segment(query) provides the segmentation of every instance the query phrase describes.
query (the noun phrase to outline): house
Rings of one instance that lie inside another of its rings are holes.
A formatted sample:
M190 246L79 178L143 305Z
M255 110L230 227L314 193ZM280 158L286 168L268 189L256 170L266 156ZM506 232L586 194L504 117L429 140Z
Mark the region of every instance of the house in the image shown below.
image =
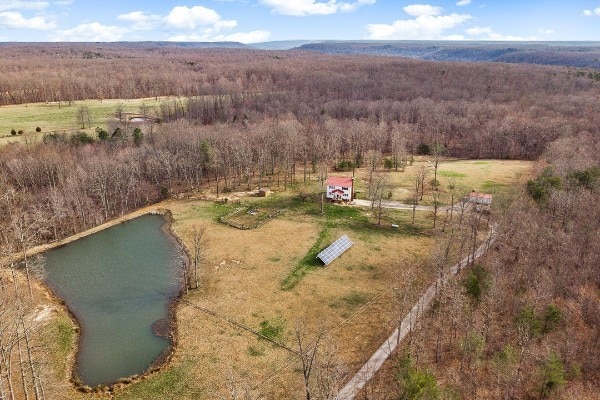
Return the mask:
M327 180L326 198L335 201L353 201L354 186L353 188L354 178L338 177L329 177Z
M486 194L477 192L473 190L466 196L466 200L470 203L478 205L491 206L492 199L492 195L490 194Z

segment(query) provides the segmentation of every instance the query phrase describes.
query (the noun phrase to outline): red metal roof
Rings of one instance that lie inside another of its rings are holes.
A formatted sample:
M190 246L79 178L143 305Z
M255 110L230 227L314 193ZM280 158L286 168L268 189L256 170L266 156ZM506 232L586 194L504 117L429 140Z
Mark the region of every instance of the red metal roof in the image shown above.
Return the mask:
M353 178L339 177L329 177L327 180L327 184L328 186L332 186L351 187L353 184Z
M487 199L492 199L492 195L491 194L487 194L475 192L474 191L469 194L470 198L471 197Z

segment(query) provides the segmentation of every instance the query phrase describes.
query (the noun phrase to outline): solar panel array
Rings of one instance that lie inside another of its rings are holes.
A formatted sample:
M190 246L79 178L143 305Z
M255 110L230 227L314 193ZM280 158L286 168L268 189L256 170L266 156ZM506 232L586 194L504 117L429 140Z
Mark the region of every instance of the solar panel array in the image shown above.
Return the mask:
M326 266L332 262L352 246L353 242L349 239L347 235L343 235L329 246L318 254L317 257L323 261Z

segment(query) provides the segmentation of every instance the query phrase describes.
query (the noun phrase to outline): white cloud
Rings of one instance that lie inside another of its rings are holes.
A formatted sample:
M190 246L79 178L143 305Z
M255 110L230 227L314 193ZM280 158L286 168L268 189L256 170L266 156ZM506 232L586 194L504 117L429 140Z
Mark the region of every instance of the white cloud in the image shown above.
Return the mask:
M192 30L200 26L205 26L217 23L222 20L217 12L211 9L200 6L196 6L189 8L185 6L175 6L165 18L165 21L170 27L183 30Z
M415 4L409 5L404 7L403 10L408 14L412 16L418 17L423 16L439 16L442 12L442 8L434 6L422 4Z
M81 24L74 28L63 30L58 30L49 35L49 39L53 41L80 42L109 42L121 40L127 29L116 26L107 26L96 22Z
M131 28L135 30L150 30L155 28L160 21L162 17L159 15L154 15L148 14L142 11L136 11L123 14L117 15L117 19L132 22Z
M168 39L169 41L184 42L204 42L227 41L246 43L255 43L265 41L270 37L271 33L265 30L255 30L257 31L245 32L239 32L227 35L215 35L210 32L195 34L182 34L174 36Z
M54 1L54 4L60 6L66 6L70 5L74 3L74 0L57 0L59 1Z
M593 10L583 10L583 15L586 16L600 16L600 7L598 7Z
M344 2L336 0L330 0L326 2L322 2L314 0L261 0L261 3L271 8L272 12L284 15L297 16L320 15L328 15L340 12L351 12L364 5L373 5L377 0L357 0L353 2Z
M417 18L405 20L397 20L390 24L370 24L366 26L370 39L379 40L398 40L415 39L419 40L436 39L444 39L444 31L459 26L473 17L467 14L458 14L454 13L447 15L441 15L442 9L438 7L417 4L404 7L404 11Z
M5 11L0 13L0 26L12 29L23 29L46 30L53 29L57 26L54 21L48 20L42 16L38 16L30 18L24 17L20 12L14 11Z
M490 27L474 27L466 30L466 31L469 35L478 36L484 34L488 34L492 33L492 28Z
M176 6L165 16L149 14L143 11L135 11L118 15L117 19L134 23L130 27L135 30L151 30L159 26L161 23L173 29L180 30L187 30L192 31L198 29L210 29L217 31L224 29L230 29L237 26L237 21L233 20L223 20L220 15L213 10L201 6L197 6L190 8L183 6Z
M539 39L535 36L525 37L520 36L506 35L495 33L492 28L488 26L489 27L474 27L466 30L466 33L472 36L476 37L471 39L483 40L504 41L534 41Z
M457 6L466 6L470 4L471 4L472 1L470 0L461 0L456 3Z
M30 1L8 0L2 0L0 3L0 11L13 10L39 10L47 8L49 6L49 2L45 1Z
M259 30L248 32L237 32L226 34L221 32L230 30L238 26L238 21L224 19L214 10L201 6L188 7L184 6L176 6L166 15L155 15L142 11L135 11L119 15L117 19L131 23L130 28L134 30L150 30L165 26L167 30L179 32L170 36L169 41L236 41L247 43L263 41L270 36L270 32L265 30Z

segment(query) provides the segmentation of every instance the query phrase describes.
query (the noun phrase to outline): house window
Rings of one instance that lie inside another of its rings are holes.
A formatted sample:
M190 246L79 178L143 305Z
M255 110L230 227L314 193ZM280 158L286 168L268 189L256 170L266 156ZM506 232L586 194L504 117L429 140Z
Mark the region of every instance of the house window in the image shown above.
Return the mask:
M342 187L342 190L346 191L349 190L348 187Z
M333 190L335 187L333 186L329 186L329 189Z

